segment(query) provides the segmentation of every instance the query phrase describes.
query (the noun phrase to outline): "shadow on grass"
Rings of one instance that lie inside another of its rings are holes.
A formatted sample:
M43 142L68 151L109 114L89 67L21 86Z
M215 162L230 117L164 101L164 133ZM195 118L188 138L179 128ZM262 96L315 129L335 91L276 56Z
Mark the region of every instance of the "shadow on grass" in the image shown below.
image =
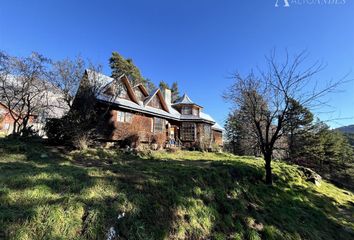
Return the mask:
M73 153L69 156L51 152L39 143L21 143L1 140L0 174L0 225L3 231L15 238L26 234L31 238L64 239L72 238L93 239L103 239L109 228L114 227L120 239L231 239L322 239L350 239L354 236L349 224L353 213L353 205L338 205L335 199L319 194L312 188L306 185L290 185L287 179L279 177L275 186L271 187L264 184L262 164L255 165L242 161L215 161L204 159L190 161L184 160L165 160L97 150Z

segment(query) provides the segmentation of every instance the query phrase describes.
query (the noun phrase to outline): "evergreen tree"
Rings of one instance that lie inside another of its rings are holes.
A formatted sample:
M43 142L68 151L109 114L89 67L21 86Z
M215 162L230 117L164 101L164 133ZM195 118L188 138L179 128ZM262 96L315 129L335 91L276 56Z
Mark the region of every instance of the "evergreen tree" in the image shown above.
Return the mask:
M149 79L146 79L146 83L145 86L147 90L149 93L155 90L156 88L155 84Z
M178 88L178 84L177 82L173 82L171 88L172 98L172 102L173 102L177 101L180 97L179 89Z
M306 108L302 106L299 102L294 99L289 99L289 107L286 116L287 125L284 128L284 132L288 133L288 153L290 158L296 157L298 153L299 145L303 144L302 142L296 141L296 137L302 135L306 134L307 131L311 128L313 120L313 114Z
M169 83L167 83L162 80L161 82L160 80L159 87L161 90L167 89L170 89L169 85L167 84Z
M111 57L109 61L112 72L112 78L117 79L123 74L126 74L130 81L133 86L137 84L142 83L146 86L146 81L142 76L139 69L135 66L132 59L126 59L123 57L117 52L113 52Z

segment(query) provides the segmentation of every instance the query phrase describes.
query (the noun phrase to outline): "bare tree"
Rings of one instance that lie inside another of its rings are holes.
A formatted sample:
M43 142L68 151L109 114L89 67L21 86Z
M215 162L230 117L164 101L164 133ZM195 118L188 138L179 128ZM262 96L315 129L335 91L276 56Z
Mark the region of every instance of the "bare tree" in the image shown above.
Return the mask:
M327 103L324 99L325 95L334 91L341 84L345 82L346 77L336 81L330 81L323 88L318 87L317 81L312 81L312 77L324 68L322 63L316 62L305 68L303 64L307 57L307 52L302 52L291 59L287 52L285 58L280 64L277 60L274 50L269 57L265 57L268 69L265 71L260 71L259 75L255 75L252 71L248 76L244 77L237 73L233 76L234 82L230 89L226 92L224 97L233 104L236 110L242 112L244 117L243 121L251 127L257 137L262 154L265 161L266 179L266 184L273 184L271 163L275 148L277 142L288 134L287 130L293 121L290 112L291 102L295 100L298 104L309 109L314 109L320 107L324 107Z
M73 60L67 58L63 60L54 62L53 67L52 80L55 86L61 89L62 99L66 104L69 109L72 107L74 97L79 87L81 81L84 75L85 69L87 64L85 62L81 57L78 57Z
M24 58L10 56L5 53L1 53L0 58L0 100L8 109L10 114L14 121L13 132L14 133L26 132L29 128L29 121L41 112L48 107L48 93L50 86L47 81L48 75L48 65L51 61L38 53L33 53L28 57L22 57Z

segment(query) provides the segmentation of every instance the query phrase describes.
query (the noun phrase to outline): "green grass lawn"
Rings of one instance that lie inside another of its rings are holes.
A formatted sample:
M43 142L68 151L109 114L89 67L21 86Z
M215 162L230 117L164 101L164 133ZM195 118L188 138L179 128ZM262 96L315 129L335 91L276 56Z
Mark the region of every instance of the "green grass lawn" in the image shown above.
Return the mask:
M117 234L118 239L263 239L354 239L354 194L324 182L318 187L304 181L297 167L274 161L275 183L273 187L264 185L263 160L254 158L238 157L233 155L220 153L180 152L173 153L157 152L142 156L134 156L111 150L93 149L85 151L76 151L64 154L37 143L27 144L0 138L0 238L19 239L105 239L109 229L113 227Z

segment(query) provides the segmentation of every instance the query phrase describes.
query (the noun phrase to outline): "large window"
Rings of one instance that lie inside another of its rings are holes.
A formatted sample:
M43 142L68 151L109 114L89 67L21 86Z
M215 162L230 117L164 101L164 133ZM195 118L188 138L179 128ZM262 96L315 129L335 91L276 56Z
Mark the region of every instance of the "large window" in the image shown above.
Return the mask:
M180 134L181 136L181 140L184 141L194 141L195 139L195 133L196 128L195 123L191 123L186 122L182 123Z
M154 118L154 132L156 133L160 133L164 131L165 127L164 128L165 123L164 119L158 118Z

